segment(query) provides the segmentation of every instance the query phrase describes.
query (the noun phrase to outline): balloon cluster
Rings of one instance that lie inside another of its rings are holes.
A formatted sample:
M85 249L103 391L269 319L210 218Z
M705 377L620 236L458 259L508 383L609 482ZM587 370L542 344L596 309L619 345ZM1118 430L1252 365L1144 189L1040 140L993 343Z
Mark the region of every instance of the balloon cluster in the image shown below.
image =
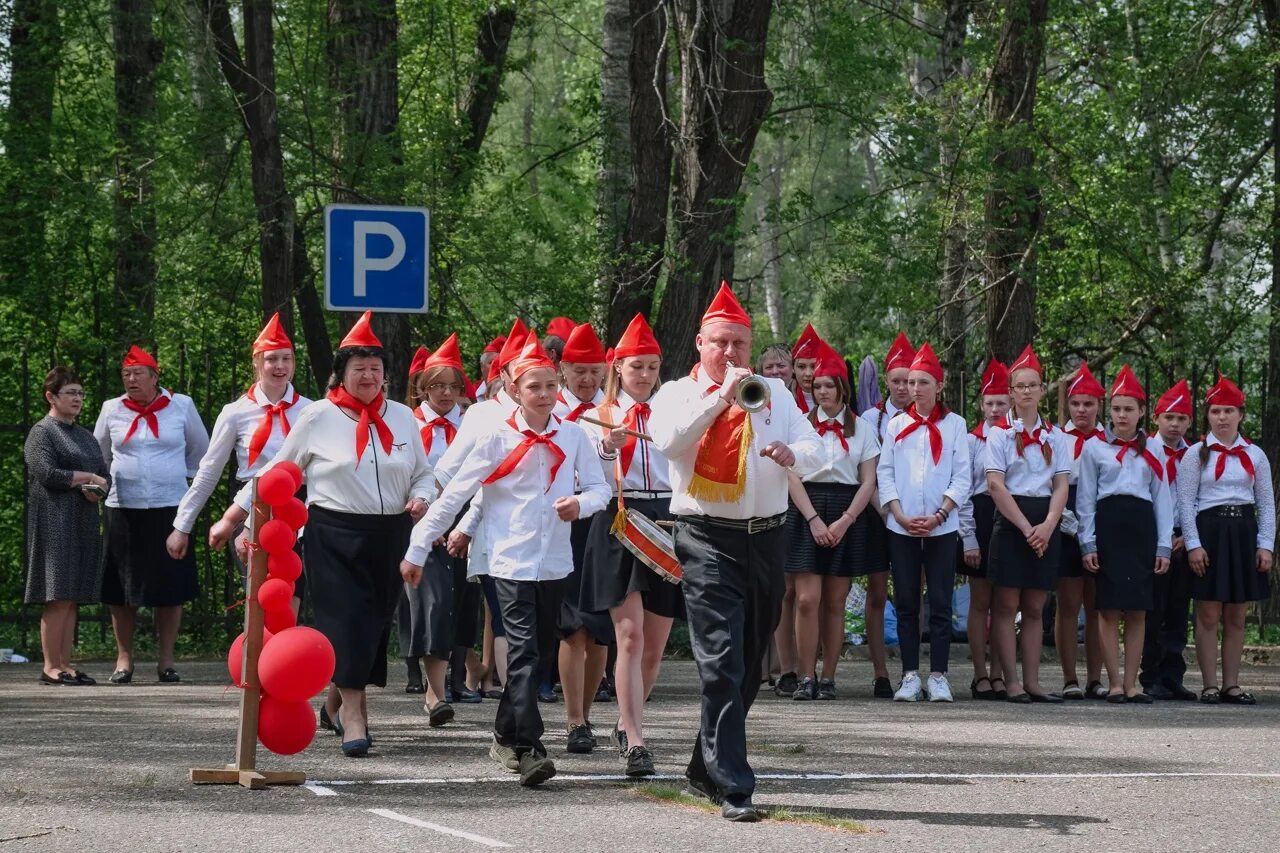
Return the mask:
M331 681L335 665L335 653L329 640L315 629L297 626L291 604L295 583L302 573L302 561L293 550L298 531L305 525L308 513L304 504L295 495L302 483L302 471L292 462L281 462L262 475L258 482L258 497L272 508L272 518L258 530L258 544L267 554L268 577L257 591L257 599L264 612L263 646L258 662L258 674L263 693L259 706L258 737L263 746L276 754L292 755L308 747L316 732L316 718L308 701ZM233 643L228 655L228 670L235 685L244 687L242 661L245 636L242 632Z

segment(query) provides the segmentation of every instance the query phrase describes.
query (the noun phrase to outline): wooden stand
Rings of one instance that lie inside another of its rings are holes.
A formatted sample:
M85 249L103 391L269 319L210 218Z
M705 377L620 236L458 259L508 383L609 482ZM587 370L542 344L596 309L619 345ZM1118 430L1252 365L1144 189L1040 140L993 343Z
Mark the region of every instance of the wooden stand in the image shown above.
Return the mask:
M257 598L258 590L267 577L267 553L254 546L250 551L249 581L245 606L245 640L243 647L242 672L245 684L241 692L235 763L219 768L189 770L189 780L196 784L237 784L248 789L259 790L271 785L300 785L306 782L306 773L291 771L269 771L256 769L257 730L261 687L258 675L258 661L263 646L264 612ZM270 508L256 498L257 481L255 477L253 488L252 519L252 541L256 546L258 533L264 523L270 519Z

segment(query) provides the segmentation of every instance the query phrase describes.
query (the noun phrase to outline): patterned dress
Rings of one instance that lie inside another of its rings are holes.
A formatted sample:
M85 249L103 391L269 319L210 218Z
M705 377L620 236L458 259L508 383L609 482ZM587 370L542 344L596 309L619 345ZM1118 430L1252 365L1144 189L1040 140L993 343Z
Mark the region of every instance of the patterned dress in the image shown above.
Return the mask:
M102 582L102 540L99 505L86 499L79 488L72 486L73 471L86 471L109 478L96 438L87 429L46 416L31 428L26 441L28 532L28 573L25 594L26 604L41 604L52 601L72 601L82 604L98 603Z

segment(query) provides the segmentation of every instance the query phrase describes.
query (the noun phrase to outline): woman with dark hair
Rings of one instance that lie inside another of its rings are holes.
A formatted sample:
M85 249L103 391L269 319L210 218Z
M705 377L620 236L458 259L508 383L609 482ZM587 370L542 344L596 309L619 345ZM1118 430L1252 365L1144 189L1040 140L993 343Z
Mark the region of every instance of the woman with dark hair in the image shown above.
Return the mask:
M29 430L24 449L27 472L27 505L28 571L24 602L43 605L41 620L41 641L44 661L40 681L47 684L92 685L96 680L71 665L78 605L99 602L101 585L101 535L98 505L109 489L108 469L92 433L74 423L85 402L81 380L65 367L55 367L45 376L44 395L50 407L47 415Z
M371 312L366 312L339 344L326 398L305 409L268 468L289 459L303 470L307 487L306 567L315 625L332 642L337 660L333 680L341 701L330 692L325 711L342 739L342 752L349 757L365 756L370 748L365 690L368 685L386 686L390 626L403 589L398 569L413 521L421 517L436 489L414 413L405 405L383 398L385 352L370 326ZM242 512L247 512L248 488L238 498Z
M158 364L151 355L133 345L122 363L123 396L105 401L94 430L105 461L111 466L113 488L106 501L105 538L106 553L102 600L110 606L117 647L117 660L110 682L118 684L131 683L134 669L133 642L138 607L153 607L159 640L157 676L162 684L181 681L174 667L174 646L180 626L183 604L198 595L194 552L189 550L180 558L171 557L166 547L178 506L188 489L188 478L195 476L210 439L190 397L160 387Z

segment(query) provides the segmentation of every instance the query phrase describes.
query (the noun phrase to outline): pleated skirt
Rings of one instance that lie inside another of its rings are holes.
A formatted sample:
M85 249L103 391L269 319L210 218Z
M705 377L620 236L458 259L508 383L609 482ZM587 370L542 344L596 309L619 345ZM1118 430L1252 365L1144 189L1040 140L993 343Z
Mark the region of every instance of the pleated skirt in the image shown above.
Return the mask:
M1243 603L1261 600L1269 596L1270 573L1259 573L1256 568L1257 532L1256 507L1246 504L1240 517L1217 515L1213 508L1198 513L1196 522L1201 544L1207 551L1209 563L1204 576L1193 576L1191 580L1192 597L1197 600L1227 603Z
M871 536L868 516L877 514L875 508L868 505L834 548L820 546L814 541L811 528L793 503L789 503L786 527L788 534L787 563L784 570L790 573L801 572L848 578L867 575L888 561L874 558L869 552ZM805 490L819 518L826 524L834 523L850 506L858 486L839 483L804 483Z

